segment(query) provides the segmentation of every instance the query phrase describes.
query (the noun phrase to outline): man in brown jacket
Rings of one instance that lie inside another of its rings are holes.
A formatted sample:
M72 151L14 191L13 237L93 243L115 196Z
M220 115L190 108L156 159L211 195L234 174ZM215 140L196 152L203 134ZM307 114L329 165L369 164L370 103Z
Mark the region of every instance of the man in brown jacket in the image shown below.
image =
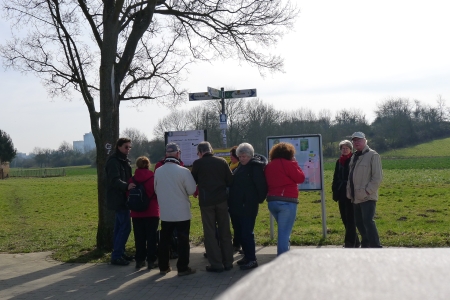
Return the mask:
M192 174L198 185L199 204L200 208L204 233L204 240L207 257L210 265L206 267L206 271L211 272L220 272L231 269L233 265L233 251L226 189L232 183L232 173L225 159L219 157L213 156L211 144L205 141L198 144L197 148L199 159L193 162ZM216 229L217 227L218 241L216 237Z
M352 157L349 166L350 171L347 186L347 197L351 200L354 205L354 209L356 226L361 235L361 248L381 248L379 237L376 225L374 220L376 205L378 198L378 190L382 180L382 169L380 155L375 151L369 148L364 133L360 132L354 132L351 138L354 148L356 151Z

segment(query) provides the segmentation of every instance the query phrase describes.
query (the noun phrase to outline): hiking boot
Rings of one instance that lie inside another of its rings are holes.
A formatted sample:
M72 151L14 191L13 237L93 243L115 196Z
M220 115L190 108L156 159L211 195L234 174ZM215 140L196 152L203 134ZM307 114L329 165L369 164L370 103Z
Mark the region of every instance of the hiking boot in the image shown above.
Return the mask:
M145 267L146 264L145 261L136 261L136 265L135 268L137 269L141 269L139 268Z
M237 261L237 263L239 266L247 264L249 262L245 257Z
M230 271L233 267L233 265L229 265L231 266L225 266L224 269L226 271Z
M160 270L160 274L162 275L166 275L167 273L172 272L170 271L172 270L170 266L168 269L164 270Z
M248 263L246 264L241 265L240 268L242 270L247 270L258 267L258 264L256 260L254 261L248 261Z
M149 270L153 269L158 267L158 264L155 262L149 262L147 268Z
M132 261L136 258L133 256L129 256L125 254L123 254L122 257L124 260L128 261Z
M191 269L193 268L188 267L187 270L183 271L182 272L178 271L178 276L183 276L190 275L196 273L196 269Z
M206 266L206 271L209 272L213 272L220 273L224 271L224 268L214 268L211 266Z
M122 258L117 258L119 259L112 259L111 261L111 265L116 265L125 266L129 265L130 262Z

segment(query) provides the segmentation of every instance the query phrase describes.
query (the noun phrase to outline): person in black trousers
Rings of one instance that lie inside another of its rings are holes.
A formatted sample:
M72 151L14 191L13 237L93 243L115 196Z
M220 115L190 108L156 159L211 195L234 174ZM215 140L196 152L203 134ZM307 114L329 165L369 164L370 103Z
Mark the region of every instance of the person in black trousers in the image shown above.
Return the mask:
M354 211L353 205L346 195L346 190L349 173L349 164L352 156L353 146L349 140L342 140L339 144L341 155L336 162L335 170L333 178L332 186L333 200L338 202L341 218L345 228L344 248L360 248L360 242L356 230Z

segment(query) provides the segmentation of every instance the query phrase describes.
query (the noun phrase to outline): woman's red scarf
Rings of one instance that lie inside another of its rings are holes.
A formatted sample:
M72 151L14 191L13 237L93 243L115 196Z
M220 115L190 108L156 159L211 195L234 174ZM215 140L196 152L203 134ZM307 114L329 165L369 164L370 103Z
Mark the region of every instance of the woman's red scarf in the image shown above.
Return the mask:
M341 155L339 159L339 163L344 166L346 161L351 158L351 157L353 153L351 153L347 155Z

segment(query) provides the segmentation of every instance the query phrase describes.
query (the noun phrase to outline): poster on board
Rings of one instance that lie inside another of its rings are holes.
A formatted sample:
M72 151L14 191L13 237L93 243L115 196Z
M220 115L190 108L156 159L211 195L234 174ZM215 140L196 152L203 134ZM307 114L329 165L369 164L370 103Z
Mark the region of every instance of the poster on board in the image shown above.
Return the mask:
M267 137L267 157L269 157L269 152L272 147L278 143L283 142L291 143L294 147L296 151L295 157L300 167L305 175L305 182L299 185L299 190L322 190L322 165L323 161L322 152L322 142L320 134L314 134L310 135L275 136Z
M181 159L186 167L191 166L196 159L198 159L197 152L197 145L201 142L207 140L206 130L189 130L187 131L175 131L165 132L165 143L167 144L172 142L178 144L180 148L181 152Z

